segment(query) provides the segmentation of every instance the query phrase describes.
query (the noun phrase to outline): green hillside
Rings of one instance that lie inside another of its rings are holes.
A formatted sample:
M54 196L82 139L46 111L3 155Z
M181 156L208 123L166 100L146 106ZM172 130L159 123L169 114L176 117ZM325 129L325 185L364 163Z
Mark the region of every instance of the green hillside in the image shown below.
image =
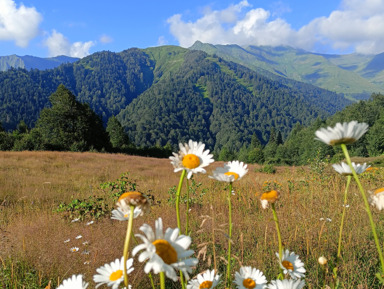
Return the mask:
M43 108L49 106L49 97L61 83L72 92L80 102L87 103L106 123L110 117L116 115L126 130L131 140L138 146L173 145L191 138L204 141L217 150L226 147L238 149L245 144L250 143L252 135L256 135L262 143L266 143L273 127L285 138L296 123L308 125L317 118L325 118L340 110L350 103L343 96L311 85L286 79L282 82L273 80L243 66L200 51L193 51L174 46L164 46L145 49L130 49L117 53L106 51L95 53L76 62L64 64L49 70L38 70L12 69L0 73L0 121L5 129L14 129L22 119L29 127L33 127Z
M200 42L196 42L190 49L202 50L210 54L215 54L227 60L239 63L251 69L271 77L271 74L315 85L319 87L339 93L343 93L346 97L354 99L367 99L372 93L384 91L384 81L383 65L375 67L374 74L368 74L367 71L369 63L378 63L377 59L378 57L353 54L347 55L324 55L311 53L306 51L289 47L252 46L242 47L235 45L218 45L204 44Z

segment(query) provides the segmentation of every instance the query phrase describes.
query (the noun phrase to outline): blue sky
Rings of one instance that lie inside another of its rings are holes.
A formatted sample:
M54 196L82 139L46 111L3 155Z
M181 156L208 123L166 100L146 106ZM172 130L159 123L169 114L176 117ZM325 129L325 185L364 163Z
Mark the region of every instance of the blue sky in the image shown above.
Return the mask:
M384 52L384 0L320 0L316 1L300 0L239 0L235 1L223 0L204 1L200 0L189 1L173 0L113 0L107 1L75 0L0 0L0 56L16 54L43 57L62 55L81 57L103 50L117 52L134 47L143 48L162 45L176 45L189 48L196 40L214 44L260 45L287 45L319 53L353 53L374 54Z

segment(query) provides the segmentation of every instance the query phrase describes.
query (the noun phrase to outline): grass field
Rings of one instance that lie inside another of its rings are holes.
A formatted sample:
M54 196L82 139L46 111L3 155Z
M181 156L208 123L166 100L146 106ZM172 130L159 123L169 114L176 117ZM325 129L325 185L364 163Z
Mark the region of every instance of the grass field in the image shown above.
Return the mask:
M123 246L126 230L126 223L110 219L110 212L115 206L109 189L100 187L102 183L118 181L123 173L138 190L154 197L151 213L134 220L134 233L145 222L153 227L155 219L161 216L165 227L177 228L173 193L179 181L180 173L174 173L169 160L112 154L51 152L0 152L0 284L0 288L45 288L50 280L53 288L73 274L84 274L86 281L91 283L87 289L94 288L92 278L97 268L122 256ZM276 206L284 246L299 255L306 268L306 288L324 288L333 284L332 270L336 265L338 238L346 179L334 172L330 165L319 167L278 167L275 174L260 173L258 165L249 165L249 172L243 179L234 183L233 208L232 267L235 273L241 265L252 266L263 271L268 280L275 279L280 271L275 254L278 250L276 231L271 211L262 209L258 198L267 187L275 186L282 194ZM207 177L222 162L216 162L207 168L207 173L194 176L195 183L192 183L190 220L192 243L191 247L199 259L195 274L217 266L219 272L224 275L228 241L226 235L228 223L226 186ZM348 207L343 235L342 260L337 266L337 274L341 288L383 288L374 277L380 267L366 212L358 189L353 180L348 195ZM103 199L103 207L98 209L106 215L96 219L91 217L92 210L85 214L83 220L72 223L68 213L56 211L61 203L70 204L74 199L87 200ZM384 168L375 168L361 175L361 181L365 189L372 190L383 186ZM134 265L135 269L130 280L134 288L151 288L142 264L135 260ZM384 220L383 213L372 208L380 241L384 242ZM317 261L321 255L328 259L327 267L321 267ZM182 224L185 219L185 205L181 204ZM166 288L180 288L169 281ZM79 247L79 252L71 252L71 247ZM153 277L158 283L158 276Z

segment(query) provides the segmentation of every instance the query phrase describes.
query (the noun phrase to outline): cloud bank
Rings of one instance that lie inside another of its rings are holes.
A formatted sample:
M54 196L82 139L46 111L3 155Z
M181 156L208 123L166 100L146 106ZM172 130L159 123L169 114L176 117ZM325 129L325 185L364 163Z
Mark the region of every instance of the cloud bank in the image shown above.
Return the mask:
M343 51L349 51L366 54L384 52L384 0L343 0L339 9L332 12L327 16L317 18L297 30L293 29L289 23L275 13L261 8L252 8L247 0L243 0L236 5L232 5L223 10L216 10L206 9L201 17L194 21L184 21L181 14L174 15L167 20L171 33L177 40L180 46L189 47L197 40L208 43L217 44L262 45L287 45L298 48L315 51L322 47L331 47L336 50ZM289 11L289 7L284 7L285 11Z
M89 51L91 47L95 45L95 42L91 41L85 42L77 42L71 43L64 35L60 33L55 30L53 30L51 35L45 40L44 45L48 47L49 51L49 56L53 57L55 56L64 55L68 56L81 58L86 56L90 54Z
M18 8L13 0L0 0L0 41L14 41L17 46L22 47L27 47L30 41L38 35L39 31L39 26L42 20L42 16L37 12L35 8L28 8L21 4Z

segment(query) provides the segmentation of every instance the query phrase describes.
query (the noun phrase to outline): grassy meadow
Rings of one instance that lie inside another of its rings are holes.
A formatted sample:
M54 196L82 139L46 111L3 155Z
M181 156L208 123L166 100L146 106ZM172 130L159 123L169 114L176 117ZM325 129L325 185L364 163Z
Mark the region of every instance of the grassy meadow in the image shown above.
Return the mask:
M165 228L177 228L174 200L174 193L180 177L180 172L175 174L169 160L113 154L56 152L0 152L0 288L45 288L51 280L51 288L56 288L63 280L75 274L84 274L86 281L90 283L88 289L95 288L92 278L97 268L122 256L127 223L110 219L110 212L114 207L110 189L100 187L102 183L118 181L124 172L131 183L135 184L138 191L152 195L154 199L150 213L134 220L134 232L139 233L138 229L144 222L154 227L155 218L162 217ZM255 267L262 271L268 280L275 279L279 272L279 267L275 253L279 250L276 229L271 210L262 208L259 199L262 192L274 187L281 193L276 205L284 247L299 255L306 268L306 288L333 288L333 270L336 264L339 231L346 178L336 173L330 164L313 161L309 167L276 167L276 174L260 173L260 165L248 165L249 171L245 177L232 185L235 192L232 198L233 229L232 234L232 262L233 273L243 265ZM227 192L228 186L208 178L209 174L223 162L216 162L206 168L207 174L194 175L194 182L188 181L191 187L190 226L193 250L199 262L194 274L216 267L224 277L226 267L228 215ZM343 234L342 259L337 266L337 275L340 282L339 288L383 288L374 277L380 267L369 223L359 190L353 179L348 194L348 206ZM69 213L56 211L61 203L69 204L75 199L85 200L91 197L102 199L104 216L92 218L88 212L81 221L72 222ZM384 168L373 165L371 169L361 175L360 179L366 191L383 187ZM135 259L134 264L135 269L130 278L133 288L151 288L148 278L143 272L144 265ZM384 214L376 209L372 210L380 241L384 243ZM320 256L328 258L328 264L323 268L317 261ZM185 204L181 203L182 225L185 220ZM171 281L167 281L167 288L180 288ZM72 247L78 247L80 251L70 252ZM353 159L358 162L374 160ZM158 275L153 278L158 284ZM224 281L218 288L224 288ZM182 195L187 190L184 185Z

